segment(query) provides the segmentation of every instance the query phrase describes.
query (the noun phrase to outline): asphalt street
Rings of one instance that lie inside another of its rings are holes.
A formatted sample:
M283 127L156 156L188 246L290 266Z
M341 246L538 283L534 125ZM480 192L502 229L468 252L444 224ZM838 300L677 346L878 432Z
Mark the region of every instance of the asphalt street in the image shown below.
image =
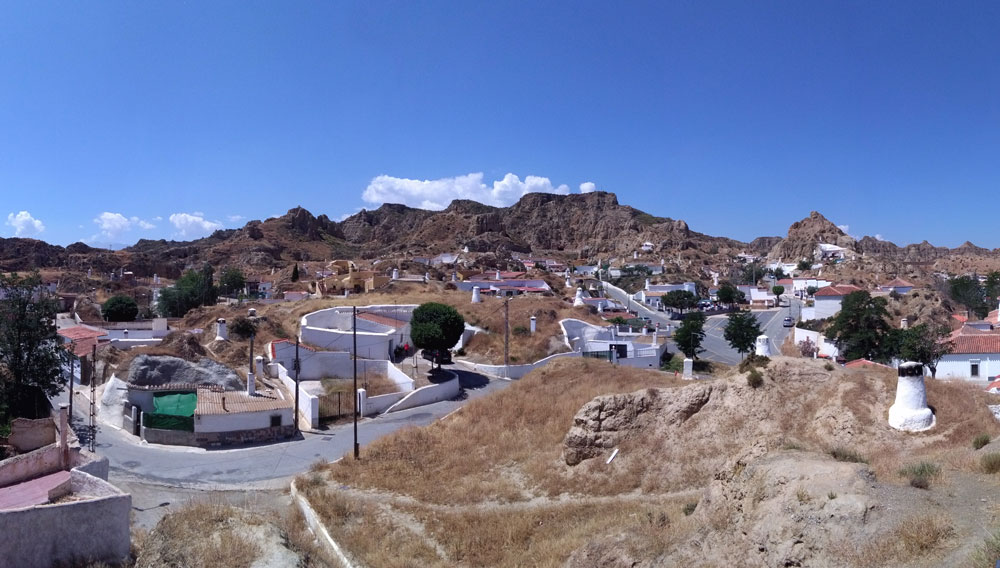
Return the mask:
M208 449L146 444L134 436L108 425L100 424L96 439L96 453L108 458L112 472L117 477L150 483L207 489L260 488L275 488L287 485L288 478L308 469L311 464L319 460L332 461L351 454L353 450L353 424L349 423L318 432L304 432L300 438L286 442L222 449ZM381 437L405 427L426 425L459 409L469 400L480 397L508 386L510 381L495 379L450 366L458 374L464 391L457 399L361 420L358 427L358 439L363 456L364 446ZM83 442L87 435L85 426L89 402L79 391L74 400L74 427ZM53 403L66 401L65 390Z
M704 352L699 355L700 358L729 365L737 365L742 359L739 353L729 345L723 336L725 326L728 320L726 315L716 315L707 317L705 328L706 335L702 345ZM759 321L762 331L769 338L772 353L780 353L779 347L785 340L792 328L783 327L783 318L790 315L794 317L797 312L799 300L782 295L782 300L790 301L793 305L766 310L754 310L754 314ZM629 307L640 315L648 317L655 323L660 323L660 330L667 329L668 324L675 329L681 323L676 320L671 320L666 313L650 309L646 306L629 298L624 291L608 284L606 290L609 297ZM676 346L670 341L674 351Z

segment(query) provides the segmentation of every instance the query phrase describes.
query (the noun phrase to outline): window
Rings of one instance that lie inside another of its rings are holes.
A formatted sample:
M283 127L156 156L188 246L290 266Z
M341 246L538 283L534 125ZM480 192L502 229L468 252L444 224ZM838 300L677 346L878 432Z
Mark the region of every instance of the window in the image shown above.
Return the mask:
M270 418L270 426L273 427L280 427L282 424L282 419L281 415L272 415Z
M970 362L970 376L977 379L980 375L980 360L974 360Z

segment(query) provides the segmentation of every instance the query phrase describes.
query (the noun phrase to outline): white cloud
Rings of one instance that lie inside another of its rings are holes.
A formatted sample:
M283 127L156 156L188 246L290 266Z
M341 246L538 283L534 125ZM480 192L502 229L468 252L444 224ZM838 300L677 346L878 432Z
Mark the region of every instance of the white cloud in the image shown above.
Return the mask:
M593 182L585 182L580 184L579 188L581 193L588 193L596 191L596 184Z
M849 225L845 224L841 224L843 225L837 225L838 230L839 229L846 234L849 234Z
M14 228L16 237L36 235L41 233L45 230L45 226L40 220L33 218L28 211L21 211L16 214L10 213L5 224Z
M554 185L549 178L529 175L522 181L517 175L510 173L489 185L483 182L484 173L478 172L456 177L431 180L416 180L383 175L374 178L363 192L362 199L371 204L400 203L413 207L434 210L444 209L453 199L467 199L494 206L507 206L512 204L525 194L535 192L565 195L571 193L567 184Z
M119 213L111 212L103 212L92 221L99 227L100 234L109 239L115 239L120 235L136 227L146 230L155 228L155 225L139 218L137 216L127 217Z
M231 215L227 216L227 218L230 223L237 223L245 219L245 217L241 215Z
M203 214L196 212L194 214L182 213L174 213L169 216L169 221L178 231L178 235L185 238L197 238L206 236L217 230L222 228L222 224L218 222L205 219Z
M153 221L161 221L163 220L162 216L155 216L153 219Z
M887 240L880 234L877 234L873 236L875 237L874 238L879 241L883 241Z
M157 227L155 225L149 222L142 220L138 220L137 223L140 228L146 230L152 229Z

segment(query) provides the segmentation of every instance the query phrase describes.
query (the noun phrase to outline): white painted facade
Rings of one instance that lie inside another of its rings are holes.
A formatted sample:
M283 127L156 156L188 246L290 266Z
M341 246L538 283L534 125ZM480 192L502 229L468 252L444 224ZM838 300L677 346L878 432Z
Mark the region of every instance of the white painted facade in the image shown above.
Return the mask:
M816 296L814 306L814 319L824 319L833 316L840 312L843 296Z
M948 354L938 364L935 377L939 379L961 379L975 381L989 382L990 378L1000 375L1000 353L993 353L989 354ZM973 376L974 366L978 366L978 376Z
M280 425L285 426L293 424L293 410L291 406L283 408L263 411L245 412L232 412L224 414L208 414L202 415L195 412L194 419L194 429L195 433L206 432L230 432L268 428L272 426L272 416L279 416L281 420Z

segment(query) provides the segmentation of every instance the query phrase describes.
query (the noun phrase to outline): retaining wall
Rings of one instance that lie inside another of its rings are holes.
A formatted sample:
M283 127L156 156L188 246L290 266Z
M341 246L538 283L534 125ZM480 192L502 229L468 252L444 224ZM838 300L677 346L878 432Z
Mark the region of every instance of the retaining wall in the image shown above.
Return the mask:
M299 398L298 419L304 419L309 423L309 428L314 429L319 427L319 397L308 392L304 389L300 389ZM269 375L273 377L275 374L291 394L294 400L296 385L294 379L289 376L284 366L280 364L276 364L272 363L269 367Z
M583 355L579 352L568 352L555 354L530 364L512 365L506 367L503 365L493 365L463 362L468 367L477 372L494 376L503 377L514 379L519 379L534 370L541 367L558 358L567 357L580 357Z
M461 391L460 380L456 377L444 383L429 385L418 389L409 393L397 403L386 409L386 413L408 409L429 404L436 402L453 399L458 396Z

